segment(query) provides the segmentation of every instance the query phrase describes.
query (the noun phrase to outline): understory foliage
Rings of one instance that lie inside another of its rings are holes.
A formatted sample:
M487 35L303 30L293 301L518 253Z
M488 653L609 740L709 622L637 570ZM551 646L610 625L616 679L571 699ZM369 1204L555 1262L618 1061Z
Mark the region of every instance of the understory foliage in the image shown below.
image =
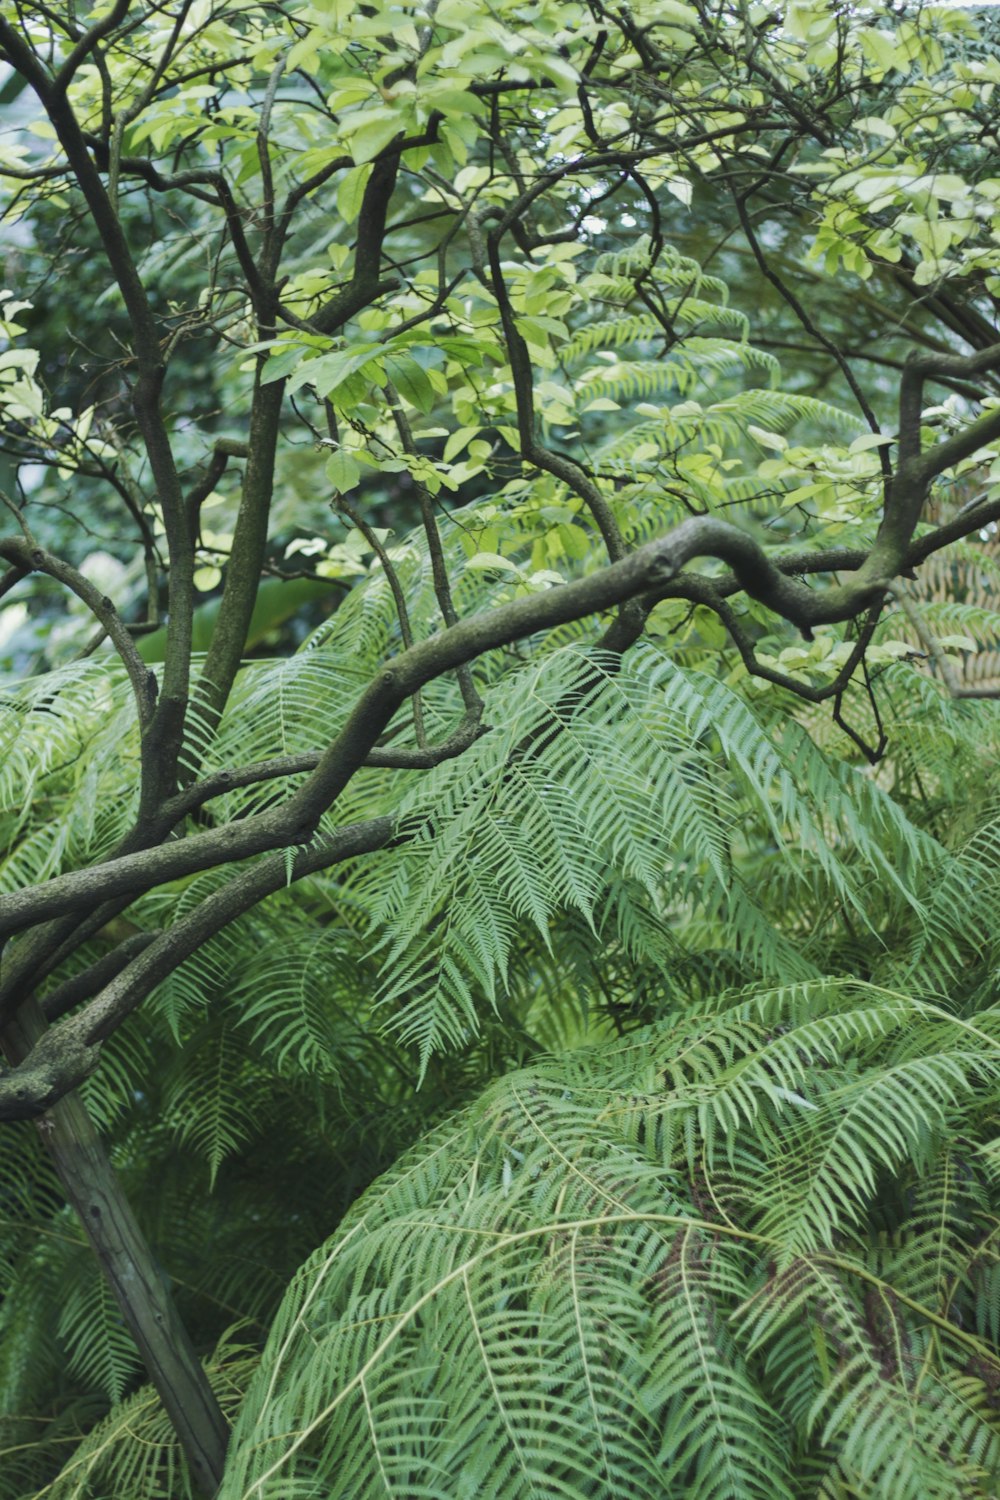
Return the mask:
M1000 609L1000 360L995 28L953 7L574 2L112 4L85 15L0 0L0 96L17 107L0 152L3 215L14 227L0 325L0 1051L0 1500L191 1500L190 1438L159 1404L92 1222L65 1203L65 1104L82 1098L220 1407L216 1500L985 1500L1000 1497Z
M846 1493L920 1500L991 1493L1000 1455L996 1416L996 1343L1000 1296L995 1256L993 1103L1000 1055L1000 1011L980 1010L972 1021L870 983L827 979L698 1005L595 1052L588 1048L507 1076L387 1173L294 1278L241 1413L223 1496L499 1494L782 1497Z
M157 1182L147 1223L168 1246L180 1304L221 1339L211 1367L228 1409L239 1413L222 1497L555 1495L952 1497L996 1494L1000 1366L996 1116L1000 1023L993 990L1000 902L995 781L1000 725L994 704L951 701L910 662L888 663L879 682L893 749L873 771L823 713L812 726L788 718L787 707L650 642L616 662L571 640L548 640L495 674L485 698L490 731L459 761L402 776L368 771L351 788L350 819L392 806L413 837L284 891L219 935L164 983L85 1089L92 1112L113 1132L125 1182ZM8 1419L4 1495L31 1495L52 1453L135 1386L136 1356L58 1204L36 1202L45 1175L36 1150L3 1158L8 1270L3 1375L7 1402L71 1379L81 1393L48 1421ZM130 753L127 694L108 667L82 663L22 688L4 775L40 774L50 792L129 817L119 793ZM391 626L391 605L377 577L291 658L247 666L217 739L219 757L297 750L333 728L350 699L340 665ZM143 1390L94 1427L45 1496L170 1497L187 1493L163 1415ZM26 813L4 879L95 856L121 832L112 822L69 822L80 847L53 855L48 807L37 824ZM209 874L134 903L135 925L176 922L218 877ZM330 1241L323 1228L419 1132L420 1142L366 1191ZM320 1240L283 1297L280 1273ZM261 794L232 791L231 817Z

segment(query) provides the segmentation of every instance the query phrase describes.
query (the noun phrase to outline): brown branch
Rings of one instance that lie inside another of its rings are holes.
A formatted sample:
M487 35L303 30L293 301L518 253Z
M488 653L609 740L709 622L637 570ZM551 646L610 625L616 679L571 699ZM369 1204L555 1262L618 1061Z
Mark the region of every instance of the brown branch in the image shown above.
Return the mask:
M31 568L23 566L13 566L0 580L0 600L25 578L30 575Z
M198 683L193 705L199 736L209 735L218 723L243 657L266 551L276 456L285 381L265 383L266 356L260 355L257 360L240 499L220 605L206 659Z
M395 187L399 164L399 153L376 161L364 191L358 224L352 280L309 320L310 327L321 333L333 333L352 316L373 301L386 290L394 290L398 284L396 278L380 280L381 257L389 204Z
M136 177L158 192L180 191L212 206L220 205L217 190L220 174L216 168L193 168L170 175L163 175L151 160L144 158L122 156L118 163L119 177ZM110 170L111 155L107 142L89 132L82 132L83 140L92 152L99 169ZM210 187L216 189L215 193L202 190ZM218 66L236 66L236 63Z
M991 408L959 432L922 451L920 421L924 380L940 375L965 377L1000 366L1000 343L966 357L922 353L910 355L901 380L899 402L899 443L897 468L887 494L883 515L870 556L859 572L859 579L880 579L886 588L902 570L933 479L943 472L1000 437L1000 408Z
M926 489L934 478L967 458L974 456L978 451L1000 439L1000 407L992 407L961 430L939 441L921 456L916 471L918 480ZM994 361L1000 367L1000 345Z
M339 171L351 169L354 165L353 156L346 154L328 163L302 182L298 184L289 192L276 221L278 232L284 235L290 224L295 210L301 201L322 186Z
M877 743L872 747L855 728L847 722L842 713L843 692L838 692L833 709L833 720L863 753L871 765L877 765L884 754L888 740L879 711L872 681L864 654L878 618L878 610L873 610L859 639L863 642L860 656L866 691L878 734Z
M125 967L156 938L156 932L142 932L132 935L80 973L73 976L51 990L40 1002L43 1014L50 1023L59 1019L83 1001L89 999L116 977Z
M214 634L197 689L198 736L210 734L220 717L242 658L266 547L280 419L285 381L267 381L264 355L258 358L248 440L248 459L227 573ZM396 282L380 282L379 273L386 217L398 170L398 157L376 163L362 198L353 278L310 322L315 330L330 334ZM273 336L278 304L254 267L258 287L254 297L263 341ZM280 250L280 234L269 235L267 276L276 275Z
M231 770L226 769L211 773L201 781L179 793L164 806L164 814L176 823L216 797L236 789L315 771L324 753L318 750L265 760ZM422 747L396 746L376 746L368 753L363 764L368 769L427 770L461 755L479 738L490 730L476 717L466 717L444 741Z
M130 7L131 0L117 0L113 7L79 39L53 80L52 87L54 93L64 94L78 69L101 41L123 21Z
M186 715L193 607L193 545L175 463L159 400L165 372L160 351L158 325L117 214L91 157L78 121L63 91L54 86L29 45L12 23L0 17L0 43L9 62L35 92L48 117L87 204L129 318L138 377L132 391L132 404L157 492L170 552L168 641L161 693L144 741L150 752L140 817L149 817L162 789L174 783Z
M499 252L501 233L499 228L488 235L487 245L493 291L497 301L506 340L517 409L518 431L522 457L529 463L561 480L584 501L603 539L609 559L614 563L624 556L624 545L616 519L604 495L580 466L566 456L553 453L538 442L535 429L534 390L532 366L526 343L518 328L502 271ZM505 224L508 214L500 224Z
M192 530L196 530L198 517L201 506L212 492L227 467L230 458L239 458L246 459L249 455L249 447L247 443L238 440L220 439L215 443L211 458L203 476L191 487L185 498L191 518Z
M413 645L414 639L404 590L398 574L375 528L370 525L345 496L338 494L332 503L348 519L374 552L382 568L392 594L403 644L407 649ZM421 696L419 691L412 696L412 710L414 730L418 746L425 747L426 741ZM326 401L327 410L332 418L331 404Z
M103 70L105 86L105 138L111 139L108 154L108 191L112 204L116 204L121 160L121 148L127 129L142 113L153 99L178 43L193 0L183 0L177 10L170 35L145 86L129 106L119 108L112 118L112 83L105 66Z
M258 318L267 320L269 304L273 299L273 293L253 256L243 228L243 219L229 183L221 173L214 173L212 179L217 195L219 204L223 210L227 229L240 269L243 273L251 303Z
M746 209L746 200L759 184L754 184L743 193L733 193L733 199L743 231L760 272L775 288L794 314L802 327L834 359L851 391L871 432L880 433L881 429L870 403L858 382L843 352L814 322L797 296L776 271L760 245ZM888 455L883 449L878 452L884 480L888 481L891 475Z
M257 154L263 189L263 211L265 248L265 259L269 258L268 252L275 227L275 206L274 181L270 155L270 126L277 89L286 69L286 59L281 55L272 69L267 85L259 119L256 141Z
M939 377L965 379L1000 367L1000 343L995 343L971 355L940 354L933 352L913 352L906 360L901 378L899 403L900 413L899 462L901 468L912 463L921 463L929 480L998 435L995 426L996 412L992 409L959 433L934 445L925 455L921 453L920 420L924 382ZM971 436L979 430L989 430L990 437L976 440ZM981 428L985 418L994 418L994 423Z
M57 1023L39 1037L28 1056L17 1066L0 1072L0 1121L37 1117L85 1080L96 1068L104 1041L157 984L220 929L289 882L347 859L386 846L393 836L392 819L382 818L344 828L295 854L289 871L284 852L279 852L245 870L145 946L82 1011Z
M139 654L132 636L111 601L72 565L50 553L29 537L0 540L0 556L13 564L17 578L23 578L32 572L44 573L62 583L85 604L110 639L124 666L131 683L141 729L145 731L150 724L156 703L156 680Z
M430 558L434 591L445 625L451 627L459 622L452 598L451 586L434 509L433 500L426 486L418 481L416 484L423 528ZM416 446L408 418L403 408L398 391L390 381L384 389L403 450L411 457L416 457ZM482 701L474 685L469 667L463 665L456 674L466 712L478 718L482 711Z

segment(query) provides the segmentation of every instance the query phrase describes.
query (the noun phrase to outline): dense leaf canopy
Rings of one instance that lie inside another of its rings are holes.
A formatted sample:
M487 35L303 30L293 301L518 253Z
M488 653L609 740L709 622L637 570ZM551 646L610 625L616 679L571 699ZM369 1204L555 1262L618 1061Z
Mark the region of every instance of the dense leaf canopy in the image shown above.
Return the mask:
M1000 1495L998 1110L1000 326L1000 33L989 8L575 0L316 0L112 0L91 10L1 0L0 175L0 945L0 1500L511 1496L939 1500Z

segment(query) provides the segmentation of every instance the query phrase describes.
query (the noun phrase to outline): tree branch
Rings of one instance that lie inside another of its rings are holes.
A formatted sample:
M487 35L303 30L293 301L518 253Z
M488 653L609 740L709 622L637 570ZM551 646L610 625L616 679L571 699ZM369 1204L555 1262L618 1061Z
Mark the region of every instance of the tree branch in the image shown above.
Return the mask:
M146 735L157 753L149 760L157 774L149 776L140 816L150 816L161 787L173 785L182 738L187 701L193 606L193 544L172 450L159 403L164 374L157 323L119 220L88 150L80 125L62 90L54 87L28 44L10 22L0 17L0 43L9 62L35 92L47 114L87 204L130 320L138 378L132 392L132 405L143 439L164 522L170 554L168 643L161 694Z
M614 515L603 493L577 464L565 456L553 453L538 442L536 434L532 366L526 343L518 328L502 271L499 252L500 230L490 232L487 243L493 292L497 300L507 346L515 395L521 453L525 461L561 480L584 501L603 539L609 559L614 563L624 555L624 544Z
M319 819L369 757L400 705L420 687L497 647L645 596L644 606L662 596L662 589L692 558L709 555L728 561L742 589L802 629L848 619L877 602L889 581L865 578L866 561L853 582L817 592L781 572L755 540L717 518L700 516L684 521L664 538L647 544L622 560L573 582L519 598L464 620L415 645L387 663L361 695L342 730L305 783L283 805L215 830L154 848L143 849L86 870L68 873L6 897L0 920L0 938L55 915L87 909L118 894L138 893L162 882L312 838Z
M430 558L434 591L445 626L452 626L458 623L458 615L454 606L450 582L434 510L433 500L425 485L417 481L416 486L420 507L422 524ZM414 458L417 452L412 430L397 390L390 381L384 389L403 451ZM482 703L467 665L457 671L458 684L467 713L474 716L477 722L482 710Z
M52 88L55 93L64 94L78 69L102 39L117 27L125 18L130 8L131 0L117 0L113 7L81 37L61 66L52 83Z
M62 583L87 606L111 640L127 672L135 700L140 727L145 732L151 722L156 702L156 679L140 656L132 636L111 601L72 565L50 553L29 537L0 539L0 556L13 563L17 582L33 572L43 573Z
M393 836L392 819L381 818L344 828L295 854L289 873L284 853L275 854L242 872L145 946L82 1011L57 1023L41 1035L24 1061L14 1068L0 1071L0 1121L36 1118L95 1071L104 1041L159 983L216 932L289 882L354 856L386 846Z

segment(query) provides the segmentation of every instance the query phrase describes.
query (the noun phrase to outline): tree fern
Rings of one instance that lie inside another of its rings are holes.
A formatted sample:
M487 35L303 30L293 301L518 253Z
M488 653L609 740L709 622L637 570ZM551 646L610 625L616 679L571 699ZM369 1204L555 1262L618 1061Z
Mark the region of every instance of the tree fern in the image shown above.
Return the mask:
M987 1495L1000 1463L997 1426L988 1395L1000 1366L990 1344L965 1321L972 1290L925 1273L928 1225L947 1218L950 1256L978 1239L975 1213L955 1209L954 1150L942 1125L962 1122L967 1205L987 1188L974 1148L992 1108L1000 1059L1000 1022L989 1013L972 1028L915 1000L852 982L821 981L722 1001L598 1050L578 1050L508 1077L420 1146L363 1198L335 1236L305 1265L288 1293L242 1414L222 1500L303 1493L323 1475L329 1493L461 1494L488 1483L493 1494L801 1495L840 1481L873 1497ZM871 1221L884 1170L912 1179L917 1194L887 1243ZM797 1453L810 1468L812 1489L800 1489Z
M116 1406L104 1420L97 1422L55 1479L38 1491L38 1500L96 1500L108 1493L108 1485L125 1500L192 1500L195 1493L166 1415L152 1391L145 1386ZM211 1380L224 1411L236 1411L251 1364L237 1329L221 1341L208 1370Z
M355 1426L310 1437L273 1494L328 1488L332 1453L350 1484L415 1493L491 1483L568 1494L635 1492L691 1494L943 1493L939 1467L914 1452L908 1469L888 1463L913 1399L938 1404L911 1419L925 1445L947 1419L956 1433L946 1461L976 1495L995 1462L988 1390L1000 1285L984 1227L993 1203L986 1104L995 1077L994 1022L988 1011L996 862L991 821L966 834L932 816L927 795L946 806L972 765L985 776L994 764L993 716L948 700L893 662L875 688L893 709L893 754L876 773L844 761L841 733L818 711L790 724L778 701L646 644L623 661L594 654L577 630L494 661L482 676L489 730L462 759L423 774L364 771L338 813L348 821L390 811L399 835L392 848L284 891L208 943L153 996L140 1024L121 1031L90 1091L98 1116L119 1134L122 1166L155 1161L177 1292L210 1329L238 1315L266 1324L281 1289L281 1273L432 1116L474 1095L488 1077L550 1045L569 1050L542 1070L544 1111L518 1134L481 1145L515 1107L503 1093L431 1152L442 1182L460 1159L484 1188L450 1187L474 1216L448 1245L497 1241L497 1260L441 1288L441 1322L397 1334L404 1370L425 1370L419 1389L380 1363L342 1398ZM312 751L341 723L351 692L342 664L374 586L379 649L399 631L393 599L377 577L290 662L250 664L241 679L209 764ZM6 1335L44 1350L43 1370L68 1367L97 1403L111 1363L96 1364L95 1315L53 1321L50 1302L75 1244L38 1263L15 1213L6 1274ZM80 743L93 744L108 778L117 773L110 743L131 744L130 705L110 721L96 663L66 677L79 722L47 785L57 798L80 772ZM907 1337L934 1368L879 1405L866 1296L873 1277L902 1297ZM823 1286L839 1341L819 1348L778 1316L798 1265ZM440 1204L410 1203L398 1225L402 1306L442 1277L406 1236L440 1224ZM139 898L135 923L155 930L181 917L223 878L212 871ZM54 870L78 851L45 841L47 808L30 808L13 846ZM296 1212L272 1204L247 1164L278 1140ZM589 1108L599 1064L591 1045L656 1017L654 1031L610 1047L615 1079ZM348 1383L376 1349L354 1328L332 1380ZM113 1413L91 1475L96 1494L128 1430ZM877 989L814 977L860 954ZM455 685L441 684L426 705L443 728L461 713ZM226 817L260 806L266 787L226 793ZM374 1319L391 1319L392 1266L371 1293ZM976 1329L969 1370L953 1354L951 1325ZM743 1329L776 1298L773 1327L757 1346ZM902 1203L890 1227L873 1226L892 1182ZM416 617L426 619L426 574L407 575ZM446 1350L462 1389L444 1390L434 1347ZM975 1033L941 1008L940 990L954 990ZM475 578L478 597L502 597L505 580ZM752 997L717 999L742 979L758 981ZM924 783L918 796L907 759L918 746ZM187 1058L194 1057L212 1088L192 1087ZM641 1284L622 1283L622 1267L645 1267ZM216 1247L210 1272L199 1263L206 1238ZM163 1452L139 1483L158 1485ZM175 1059L149 1080L153 1053ZM856 1373L860 1405L843 1404ZM603 1225L612 1198L624 1217Z

